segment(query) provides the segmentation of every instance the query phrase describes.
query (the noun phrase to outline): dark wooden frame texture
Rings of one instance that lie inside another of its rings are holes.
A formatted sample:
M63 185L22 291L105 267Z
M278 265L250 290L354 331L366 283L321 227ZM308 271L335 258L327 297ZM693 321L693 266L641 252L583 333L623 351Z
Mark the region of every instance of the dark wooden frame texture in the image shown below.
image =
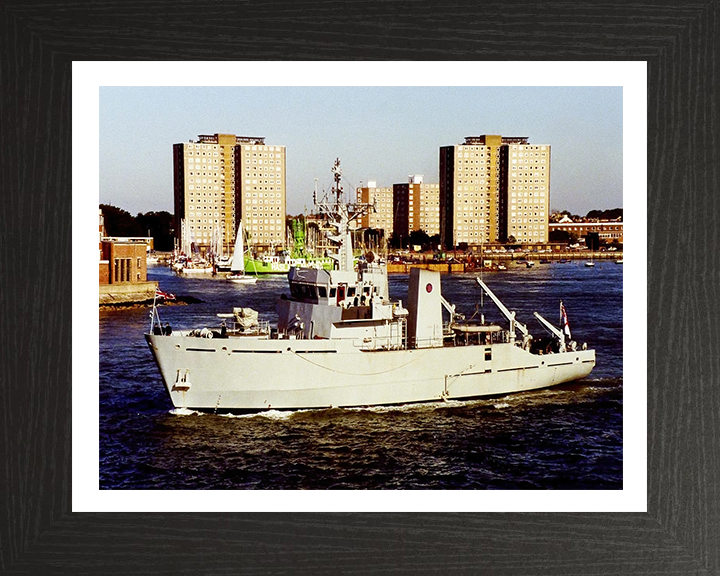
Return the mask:
M114 0L41 2L6 0L0 4L0 188L5 202L0 214L2 270L0 330L3 340L0 368L0 573L7 574L363 574L661 575L720 575L720 398L718 338L718 214L720 29L717 0L680 2L650 1L446 2L341 0L337 2L147 0L142 3ZM648 513L542 513L331 514L271 513L235 514L71 513L71 361L73 353L71 338L71 64L73 60L168 60L640 60L648 62Z

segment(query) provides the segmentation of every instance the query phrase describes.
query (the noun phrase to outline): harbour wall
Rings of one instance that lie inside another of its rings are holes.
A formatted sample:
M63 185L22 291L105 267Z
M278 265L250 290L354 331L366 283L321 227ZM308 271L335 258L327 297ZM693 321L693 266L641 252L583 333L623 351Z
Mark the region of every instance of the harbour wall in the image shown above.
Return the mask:
M412 261L402 262L388 262L387 267L388 273L409 273L410 269L417 268L432 270L443 273L472 271L480 269L484 263L486 267L494 267L501 263L507 266L526 266L527 260L537 264L541 262L580 261L596 260L601 261L613 261L622 259L624 253L601 251L594 252L582 251L580 252L530 253L481 253L458 254L456 262L451 263L434 261L431 254L418 254L411 256Z
M387 273L409 273L411 268L417 268L435 271L443 273L454 272L465 272L465 264L461 263L387 263Z
M130 304L139 302L143 302L154 299L155 292L158 286L158 282L150 281L150 282L111 284L99 286L99 305Z

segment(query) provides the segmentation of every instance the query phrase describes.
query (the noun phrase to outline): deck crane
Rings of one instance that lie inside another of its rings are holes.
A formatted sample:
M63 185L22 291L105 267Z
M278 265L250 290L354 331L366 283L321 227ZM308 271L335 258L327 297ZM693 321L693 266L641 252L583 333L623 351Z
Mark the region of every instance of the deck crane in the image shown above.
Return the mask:
M560 344L559 351L563 352L567 351L565 336L564 332L558 328L554 326L548 321L542 317L538 312L534 312L534 316L552 333L558 338ZM575 343L571 341L570 345L571 349L574 349Z
M506 317L510 324L509 336L512 344L515 340L515 329L519 330L523 336L523 348L527 348L532 340L532 337L529 332L526 325L520 322L515 319L515 313L508 310L505 306L494 294L484 282L480 278L476 277L477 282L485 293L491 298L502 314Z

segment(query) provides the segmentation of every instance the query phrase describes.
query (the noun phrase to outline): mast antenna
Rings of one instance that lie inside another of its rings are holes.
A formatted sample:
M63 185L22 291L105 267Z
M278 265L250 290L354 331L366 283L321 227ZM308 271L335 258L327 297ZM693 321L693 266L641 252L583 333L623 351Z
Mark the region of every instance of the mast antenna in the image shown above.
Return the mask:
M334 175L336 196L336 203L340 205L342 198L342 189L340 185L341 174L340 161L337 157L332 170Z

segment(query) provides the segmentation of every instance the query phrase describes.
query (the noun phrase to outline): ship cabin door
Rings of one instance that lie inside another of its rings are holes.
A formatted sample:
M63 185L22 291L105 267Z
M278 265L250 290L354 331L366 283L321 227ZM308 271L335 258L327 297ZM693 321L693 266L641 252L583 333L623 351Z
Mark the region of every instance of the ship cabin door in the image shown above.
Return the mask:
M345 300L346 290L347 285L345 284L341 284L338 286L337 293L337 305L341 307L341 303Z

